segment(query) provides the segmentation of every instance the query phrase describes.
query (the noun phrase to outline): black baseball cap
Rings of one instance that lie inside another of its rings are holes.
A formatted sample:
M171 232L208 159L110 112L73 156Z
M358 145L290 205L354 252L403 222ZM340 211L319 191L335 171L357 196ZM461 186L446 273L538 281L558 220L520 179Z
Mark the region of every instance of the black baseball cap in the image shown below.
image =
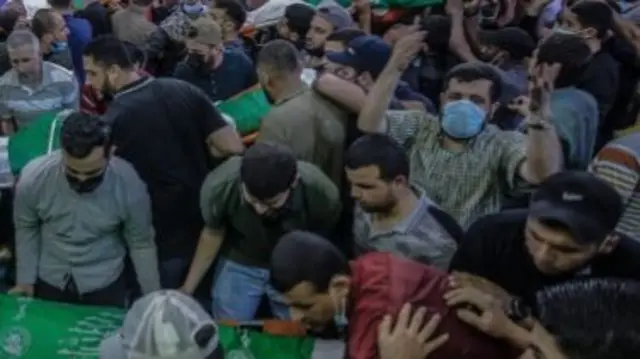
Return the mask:
M551 176L542 183L532 197L529 209L529 215L537 220L557 222L567 227L578 243L586 244L601 243L616 227L623 211L623 203L620 194L605 181L588 172L572 171L565 171Z

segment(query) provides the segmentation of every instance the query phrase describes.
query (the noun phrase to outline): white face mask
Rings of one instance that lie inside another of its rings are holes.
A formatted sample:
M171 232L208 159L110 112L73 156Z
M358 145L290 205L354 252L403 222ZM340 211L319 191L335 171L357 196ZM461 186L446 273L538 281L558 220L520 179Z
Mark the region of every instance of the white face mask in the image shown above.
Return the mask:
M575 35L579 33L573 30L570 30L560 26L561 25L556 24L553 29L553 32L561 34Z

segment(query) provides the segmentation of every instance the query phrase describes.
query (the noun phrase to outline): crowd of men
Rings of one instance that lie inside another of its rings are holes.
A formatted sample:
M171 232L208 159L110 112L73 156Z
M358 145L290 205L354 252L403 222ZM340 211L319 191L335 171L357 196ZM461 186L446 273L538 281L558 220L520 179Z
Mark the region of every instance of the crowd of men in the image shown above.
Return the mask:
M464 0L391 11L380 17L367 0L355 0L347 7L330 0L315 5L292 1L273 29L261 29L260 39L242 33L249 11L261 5L237 0L90 2L80 9L69 0L49 0L49 7L27 15L22 1L13 1L0 9L0 123L4 136L14 136L46 112L63 114L59 150L31 160L17 175L13 188L3 190L2 216L14 218L3 222L1 260L11 269L2 281L11 293L71 304L132 308L120 332L102 343L102 358L220 358L213 319L245 322L269 317L300 322L309 334L345 338L348 358L414 359L630 359L640 354L640 170L640 135L636 120L640 107L640 5L612 0ZM254 142L247 142L214 105L259 84L270 104Z

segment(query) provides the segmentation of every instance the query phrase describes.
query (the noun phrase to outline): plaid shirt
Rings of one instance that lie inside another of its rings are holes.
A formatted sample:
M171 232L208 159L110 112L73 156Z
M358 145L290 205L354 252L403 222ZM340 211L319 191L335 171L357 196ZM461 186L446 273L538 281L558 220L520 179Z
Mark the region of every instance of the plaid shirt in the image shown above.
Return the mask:
M412 184L424 190L425 194L466 228L477 218L500 210L504 196L520 183L518 173L519 167L525 158L525 136L521 133L513 131L503 131L491 124L487 124L483 131L468 143L466 149L460 152L451 152L441 146L441 132L438 119L421 111L387 111L388 134L407 148L410 158Z

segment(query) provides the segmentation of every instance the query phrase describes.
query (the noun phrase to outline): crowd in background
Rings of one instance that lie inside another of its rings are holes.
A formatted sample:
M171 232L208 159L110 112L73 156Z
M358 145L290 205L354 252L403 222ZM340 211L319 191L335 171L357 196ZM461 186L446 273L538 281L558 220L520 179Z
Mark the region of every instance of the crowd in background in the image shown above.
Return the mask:
M243 322L271 318L300 322L309 335L345 339L348 359L440 359L629 359L640 354L640 124L640 5L612 0L500 0L394 1L406 5L381 11L370 1L306 3L302 1L184 0L95 1L79 5L69 0L49 0L47 8L35 9L15 0L0 9L0 124L4 139L23 134L49 112L62 119L58 149L33 159L1 185L0 224L2 286L10 293L70 304L131 308L121 333L102 342L102 358L218 358L213 319ZM271 107L250 136L215 106L257 88ZM256 24L257 14L266 9L278 13L273 24Z

